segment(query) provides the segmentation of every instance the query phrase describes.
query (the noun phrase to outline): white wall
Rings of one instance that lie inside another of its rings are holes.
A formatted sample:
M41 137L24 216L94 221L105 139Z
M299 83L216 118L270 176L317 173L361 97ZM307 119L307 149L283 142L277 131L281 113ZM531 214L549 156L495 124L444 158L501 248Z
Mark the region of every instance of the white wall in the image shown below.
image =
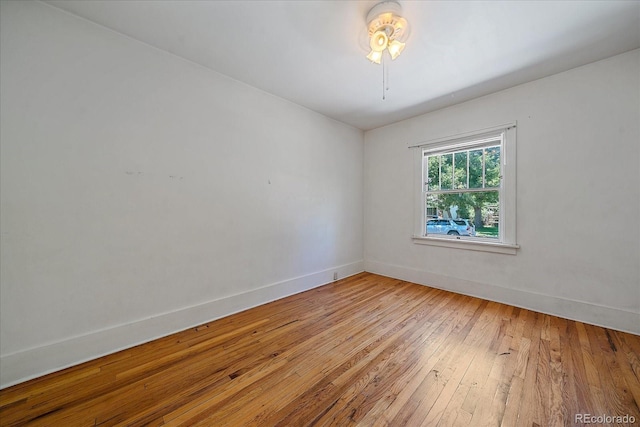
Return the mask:
M0 380L3 386L331 281L336 270L341 278L362 271L363 132L37 2L2 2L1 14L1 265Z
M628 53L365 133L365 269L369 271L618 329L640 333L640 50ZM438 138L509 123L517 120L517 238L521 248L515 256L412 244L413 220L413 174L412 151L408 146Z

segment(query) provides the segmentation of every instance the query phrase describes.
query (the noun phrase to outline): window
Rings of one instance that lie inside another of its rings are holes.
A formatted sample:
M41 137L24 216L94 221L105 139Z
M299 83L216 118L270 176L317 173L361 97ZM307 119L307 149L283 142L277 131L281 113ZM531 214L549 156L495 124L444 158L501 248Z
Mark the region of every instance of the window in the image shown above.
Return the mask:
M514 254L517 247L515 236L515 124L425 143L414 147L416 151L416 175L419 192L416 197L414 241L417 243Z

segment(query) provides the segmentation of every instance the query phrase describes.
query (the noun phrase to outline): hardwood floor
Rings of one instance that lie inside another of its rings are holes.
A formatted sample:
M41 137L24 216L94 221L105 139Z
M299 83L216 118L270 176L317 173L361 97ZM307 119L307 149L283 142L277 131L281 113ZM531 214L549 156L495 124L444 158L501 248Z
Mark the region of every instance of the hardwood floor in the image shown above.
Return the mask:
M576 424L576 414L631 416L640 425L640 337L384 277L365 273L231 316L0 391L0 425L90 426L111 425L300 426L304 425L423 426L560 426Z

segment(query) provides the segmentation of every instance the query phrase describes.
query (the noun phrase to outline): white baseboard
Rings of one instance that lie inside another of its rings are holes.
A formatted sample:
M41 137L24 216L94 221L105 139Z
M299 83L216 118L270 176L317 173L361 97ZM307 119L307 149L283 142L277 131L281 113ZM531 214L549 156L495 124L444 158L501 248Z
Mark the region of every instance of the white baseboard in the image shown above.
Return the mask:
M364 266L365 271L436 288L527 309L538 312L581 322L630 333L640 335L640 313L574 300L494 285L470 281L436 274L426 271L396 265L373 261L365 261Z
M268 285L247 292L162 314L152 317L70 338L54 343L0 356L0 389L13 385L90 360L147 342L251 308L332 282L336 271L340 280L363 271L363 260L307 275Z

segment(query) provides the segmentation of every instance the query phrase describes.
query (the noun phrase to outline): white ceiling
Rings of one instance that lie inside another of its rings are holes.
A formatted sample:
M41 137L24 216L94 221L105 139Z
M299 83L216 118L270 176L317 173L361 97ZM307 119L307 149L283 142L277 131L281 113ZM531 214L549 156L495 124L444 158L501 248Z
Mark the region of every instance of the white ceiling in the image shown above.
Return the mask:
M403 12L412 29L403 55L388 64L389 89L382 100L382 67L367 61L365 15L378 1L293 1L192 1L182 0L100 1L52 0L47 3L209 68L260 89L364 130L371 129L559 72L640 47L640 1L401 1Z

